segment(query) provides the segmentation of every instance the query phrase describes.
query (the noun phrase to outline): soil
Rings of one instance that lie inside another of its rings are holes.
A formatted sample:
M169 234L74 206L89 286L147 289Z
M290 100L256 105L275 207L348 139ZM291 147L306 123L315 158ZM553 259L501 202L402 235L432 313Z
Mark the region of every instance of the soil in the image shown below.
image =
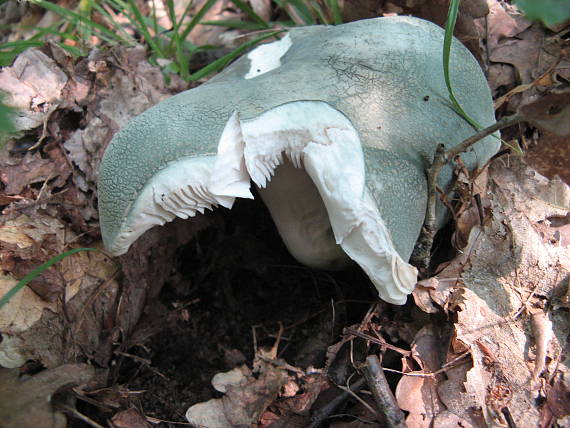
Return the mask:
M232 404L221 413L231 421L240 405L251 413L247 423L260 427L318 426L345 427L377 426L385 409L370 394L372 384L363 382L366 356L377 356L409 426L563 426L570 414L568 397L570 317L568 238L569 234L568 135L522 124L503 131L502 138L511 146L527 147L524 158L504 152L491 166L488 190L477 189L471 177L465 177L464 201L478 194L484 202L465 211L438 235L429 278L421 280L404 307L382 303L367 276L356 267L339 273L314 270L298 264L287 252L264 205L258 200L238 200L231 211L221 208L189 221L178 220L147 232L119 259L95 251L71 255L30 283L1 313L0 345L14 344L22 361L0 371L12 383L0 382L0 424L16 416L16 427L39 426L31 420L53 421L64 412L71 427L111 426L115 428L173 427L188 424L185 413L189 406L222 396L211 386L212 376L241 366L256 366L263 349L274 348L266 374L258 371L247 377L251 389L239 388L223 396ZM173 76L165 80L159 68L149 64L145 46L96 49L77 59L53 43L20 53L17 65L0 69L2 90L16 95L11 101L26 120L19 139L0 152L0 286L7 290L36 267L76 246L101 248L96 199L97 169L106 145L125 122L155 104L192 86ZM508 116L536 97L539 113L544 110L542 95L562 89L570 79L567 28L549 28L526 21L510 2L480 0L463 3L455 35L467 44L486 71L499 117ZM373 2L344 1L358 20L384 13L410 14L443 23L447 14L447 2L386 2L383 9ZM214 14L223 13L226 2L219 2ZM20 2L22 15L31 3ZM322 424L313 424L315 415L321 415ZM340 397L338 408L326 407Z
M337 340L342 327L360 322L375 299L375 292L368 278L357 267L341 272L327 272L310 269L296 262L288 253L279 236L265 207L257 200L239 200L231 211L219 208L209 215L211 226L202 232L189 244L179 249L173 267L172 278L162 289L159 302L168 310L178 312L176 308L189 304L175 322L145 343L132 348L128 353L149 360L151 364L144 364L128 358L124 359L118 375L118 382L132 391L145 391L139 399L141 410L147 415L161 420L182 421L189 405L221 395L211 387L210 381L215 374L252 361L255 346L274 346L280 324L285 327L278 356L303 369L324 366L326 348ZM152 322L153 313L140 323Z

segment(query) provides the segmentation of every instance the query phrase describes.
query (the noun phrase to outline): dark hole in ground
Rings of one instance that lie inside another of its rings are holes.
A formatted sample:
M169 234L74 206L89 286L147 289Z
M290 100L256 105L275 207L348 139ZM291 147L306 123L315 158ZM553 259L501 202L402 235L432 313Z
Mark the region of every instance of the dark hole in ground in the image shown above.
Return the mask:
M376 298L376 292L366 276L358 267L340 272L327 272L310 269L299 264L289 255L274 227L268 212L259 201L239 200L231 211L219 209L212 215L212 226L202 232L187 246L179 249L174 275L161 291L160 300L170 310L186 305L186 314L169 328L156 335L143 347L137 346L128 352L151 361L150 367L133 360L124 360L119 382L132 390L144 390L139 399L141 408L147 415L164 420L185 422L184 413L189 406L219 395L210 385L214 374L231 369L243 363L251 363L254 353L254 332L257 346L273 346L281 322L285 329L281 341L279 357L302 368L310 366L323 367L327 347L337 341L344 327L359 322Z
M84 120L84 111L64 110L61 114L58 123L61 131L67 131L72 132L78 129L83 129L85 125L83 122Z
M39 137L38 132L30 132L22 137L15 140L10 149L9 150L9 155L16 157L22 157L36 144Z
M147 313L145 322L169 326L128 351L134 357L118 356L116 367L121 367L113 387L142 393L125 394L124 407L135 406L148 416L167 421L185 422L184 415L189 406L221 395L211 387L211 379L217 373L226 371L245 363L251 366L254 353L254 333L257 346L273 346L281 323L285 327L279 348L279 357L300 368L324 367L326 348L339 341L344 327L360 324L373 303L378 301L376 291L359 267L339 272L327 272L310 269L299 264L290 256L276 231L268 212L260 201L239 200L231 211L219 208L209 215L211 227L201 232L187 245L178 249L171 277L162 289L157 305L167 310ZM329 378L342 386L354 371L354 357L363 362L368 353L379 353L378 347L357 338L352 345L346 343L329 370ZM406 306L383 305L380 319L373 320L376 326L383 329L391 323L410 323L413 304L411 298ZM449 236L453 230L449 227L438 235L434 265L450 256ZM383 352L383 367L401 370L401 354L391 351ZM100 409L87 409L85 403L79 403L79 409L104 424L114 412L105 413ZM383 332L384 338L395 345L409 350L409 344ZM400 378L399 374L387 373L388 380L393 390ZM351 399L337 412L350 414ZM169 323L159 319L166 312ZM164 423L158 426L178 426Z

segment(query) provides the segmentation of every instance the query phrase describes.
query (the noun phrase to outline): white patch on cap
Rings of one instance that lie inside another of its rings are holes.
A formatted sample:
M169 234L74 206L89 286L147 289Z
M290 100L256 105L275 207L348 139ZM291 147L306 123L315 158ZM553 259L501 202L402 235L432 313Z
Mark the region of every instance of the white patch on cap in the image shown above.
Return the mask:
M247 55L251 63L249 72L245 75L245 79L251 79L257 77L281 66L281 58L289 49L293 45L289 34L288 34L280 40L259 46Z

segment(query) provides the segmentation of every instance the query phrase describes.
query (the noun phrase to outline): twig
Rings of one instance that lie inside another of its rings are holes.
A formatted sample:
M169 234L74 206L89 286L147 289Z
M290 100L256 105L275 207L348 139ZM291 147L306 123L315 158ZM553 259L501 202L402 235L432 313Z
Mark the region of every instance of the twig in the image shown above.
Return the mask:
M380 416L384 418L385 425L389 428L406 428L405 415L398 406L384 374L383 370L376 355L369 355L366 360L367 364L364 367L364 375L376 403L380 412Z
M303 370L293 366L281 360L272 359L261 354L256 354L256 358L262 359L261 360L279 368L296 373L301 376L305 376L306 374Z
M501 411L504 416L506 421L509 428L517 428L517 426L508 408L509 407L503 407L501 410Z
M119 351L117 351L113 352L117 355L123 356L124 357L129 358L139 363L144 365L149 366L152 364L151 360L128 353Z
M436 149L432 165L426 170L427 178L427 188L428 194L424 224L422 228L420 236L417 241L411 257L410 262L421 270L428 272L431 256L431 251L436 230L436 193L437 179L442 168L447 162L445 158L445 145L439 144Z
M76 409L69 405L65 404L58 404L58 409L63 412L83 422L93 428L104 428L104 427L86 416L81 413Z
M377 344L386 348L392 350L401 354L405 356L410 356L412 352L395 346L388 343L385 340L374 337L362 332L353 329L349 327L344 329L344 334L348 335L352 335Z
M378 416L376 410L365 400L359 396L356 392L351 389L350 384L350 380L354 374L348 378L347 382L347 386L344 386L336 384L336 387L346 392L362 405L364 407L369 410L370 413L374 415ZM370 393L367 391L362 391L362 393Z
M398 370L391 369L383 367L382 370L386 372L390 372L399 374L403 376L418 377L433 377L448 370L457 366L464 363L460 361L470 354L471 352L469 349L452 360L446 363L440 368L435 371L431 372L405 372Z
M522 114L517 113L513 115L503 118L494 124L481 130L454 147L450 149L445 153L447 162L456 156L464 152L476 143L486 137L501 129L511 126L526 120Z
M311 423L307 428L316 428L320 426L338 407L348 399L357 391L362 388L365 382L365 378L360 378L355 382L350 389L346 389L331 400L325 405L317 410L311 417Z
M426 169L428 192L425 220L419 237L411 257L410 262L425 273L428 271L431 259L431 251L436 230L436 202L437 190L436 192L437 181L442 168L451 160L465 151L482 139L501 129L511 126L525 120L524 116L518 113L504 118L492 125L476 133L459 144L446 151L443 143L437 146L433 162L430 167Z

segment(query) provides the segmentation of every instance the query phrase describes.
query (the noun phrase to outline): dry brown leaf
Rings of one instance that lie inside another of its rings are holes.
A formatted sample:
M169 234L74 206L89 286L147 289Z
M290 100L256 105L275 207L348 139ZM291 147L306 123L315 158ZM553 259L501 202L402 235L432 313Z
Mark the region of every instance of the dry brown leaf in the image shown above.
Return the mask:
M281 398L277 405L279 408L291 411L297 414L305 414L309 411L321 392L329 388L330 384L326 377L321 374L316 374L314 375L304 376L301 383L302 388L302 392L287 398Z
M267 408L277 397L280 390L289 380L287 372L283 369L256 357L256 368L253 373L248 370L236 369L224 374L219 374L215 377L217 388L225 390L225 395L219 399L214 399L191 406L186 413L186 418L191 424L207 426L209 428L226 428L238 426L247 426L257 423Z
M530 27L525 31L518 35L516 39L509 39L504 41L489 51L489 60L496 63L505 63L513 65L517 71L521 83L529 83L533 81L537 70L537 61L539 60L544 37L542 30L538 27Z
M151 428L152 426L142 414L136 409L132 408L118 412L114 415L111 420L113 428Z
M570 254L558 239L552 239L554 232L546 233L553 222L558 227L567 225L566 216L570 209L570 189L559 180L548 180L530 169L517 158L510 158L508 166L495 163L490 170L492 189L490 200L492 209L490 220L482 230L478 225L470 231L467 248L435 277L420 283L413 295L422 311L433 312L441 307L456 318L448 362L469 349L473 355L472 367L462 365L446 370L447 380L439 386L439 395L446 407L454 416L446 415L453 420L457 417L476 427L483 427L489 424L503 423L502 407L507 407L518 426L538 426L540 416L535 403L538 392L532 376L544 371L550 376L556 367L556 361L570 332L570 323L563 311L554 310L548 313L549 321L546 329L536 329L536 337L530 336L530 320L525 310L523 318L513 320L514 316L522 312L532 295L554 300L559 298L558 284L566 282L570 268ZM528 343L536 345L537 362L533 363L528 357ZM438 291L446 280L448 286Z
M533 370L533 380L536 381L542 372L545 366L545 361L547 357L548 346L552 338L553 333L552 324L547 314L543 310L539 310L531 315L531 325L535 348L535 366Z
M489 13L486 18L487 22L487 47L489 51L493 51L506 39L513 38L530 27L532 23L524 18L521 14L516 12L511 6L495 0L488 0L489 9Z
M490 7L491 12L487 18L487 52L489 56L489 82L495 94L500 87L511 91L497 100L496 107L507 104L507 111L515 112L520 103L533 100L543 91L543 87L548 86L557 87L564 80L570 66L570 57L564 38L564 32L552 36L545 33L542 27L537 24L532 25L522 17L514 7L506 3L490 0ZM506 64L514 67L515 75L514 77Z
M466 392L467 373L472 369L471 365L466 364L462 364L446 369L446 375L447 379L440 384L438 390L438 395L447 408L449 412L456 416L462 421L467 421L470 427L486 427L481 411L481 407L477 395ZM449 355L448 358L458 356L459 353ZM443 412L442 418L447 418L447 412ZM435 427L439 415L434 422Z
M512 399L507 403L512 413L516 415L515 420L518 426L525 420L534 426L539 415L534 403L534 391L530 385L530 373L525 358L525 349L528 339L525 335L524 326L513 322L508 323L496 313L496 308L489 307L486 301L470 290L465 289L456 293L453 305L458 309L458 321L455 325L456 339L470 348L473 355L473 368L466 373L466 379L464 384L465 394L474 397L478 407L482 409L487 425L502 422L501 408L503 404L497 407L494 396L496 388L507 388ZM490 350L491 360L484 350Z
M6 237L3 248L5 250L11 242L10 235L15 236L28 236L24 239L16 239L13 243L17 245L19 249L24 250L34 245L41 244L52 236L55 236L54 242L56 246L52 248L43 248L51 251L55 250L56 252L60 251L64 244L66 231L62 222L47 215L31 218L24 214L22 214L13 220L6 221L0 228L0 237ZM21 252L17 255L23 259L28 259L26 253Z
M3 193L0 193L0 207L8 205L15 202L18 202L24 199L22 196L16 195L7 195Z
M567 167L570 165L570 137L560 137L549 132L541 130L537 134L537 139L530 144L524 155L524 159L526 163L541 174L551 179L556 179L557 176L567 184L570 184L570 168Z
M54 410L50 401L54 393L66 388L87 383L95 375L92 367L85 364L70 364L43 371L33 376L19 376L19 369L0 369L0 412L0 419L2 423L2 427L9 428L36 427L55 428L66 428L66 419L63 414Z
M118 267L101 253L88 252L75 254L64 259L54 268L65 285L65 314L63 314L61 302L51 303L42 299L29 287L22 288L0 311L0 331L5 339L0 344L0 364L9 367L19 367L28 359L39 359L46 367L54 367L65 361L68 356L80 352L85 352L95 361L104 366L111 356L114 338L113 321L119 294L118 284L113 278ZM17 282L14 278L3 276L0 281L0 294L3 294ZM73 340L66 339L70 334Z
M473 428L473 426L466 420L449 411L443 411L436 416L433 421L432 428Z
M0 241L5 245L13 245L20 249L31 247L35 241L26 230L22 226L27 224L29 220L28 216L22 215L15 220L7 222L0 227ZM3 268L7 270L9 269Z
M61 222L50 216L43 214L38 214L31 218L23 214L13 219L0 226L0 241L2 245L0 251L0 263L3 269L12 273L16 278L21 278L50 258L64 251L66 238L74 236L64 226ZM61 294L62 282L57 272L53 267L42 273L39 277L30 282L29 286L44 299L53 302Z
M339 2L342 12L344 23L363 19L374 18L379 16L396 14L411 15L431 21L443 27L445 23L450 0L392 0L388 1L380 0L343 0ZM481 32L476 28L475 19L485 16L489 11L486 0L473 0L468 2L460 2L460 9L454 34L462 41L468 44L469 49L479 57L479 45L478 41Z
M261 17L264 21L268 22L271 18L272 10L272 5L271 0L249 0L250 5L251 4L252 8L257 15Z
M471 407L482 407L486 423L497 423L502 419L501 408L505 403L501 396L508 392L512 397L506 404L519 426L537 426L539 415L534 403L536 392L532 385L532 366L527 359L526 348L531 340L523 320L514 321L512 317L524 304L530 292L551 298L555 286L570 266L570 255L560 247L544 242L531 223L553 216L567 213L570 192L567 187L554 184L530 170L518 160L512 160L509 168L495 166L490 170L494 189L492 222L480 233L472 232L470 240L476 240L470 252L470 267L463 273L464 288L456 291L448 305L456 312L455 339L473 352L473 368L467 372L464 383L465 393L472 401ZM570 327L568 320L553 312L554 330L558 339L567 337ZM564 344L552 339L548 354L559 352ZM453 411L476 426L480 426L476 419ZM451 394L443 394L448 400ZM547 370L554 369L547 364Z
M436 277L432 277L427 279L419 281L416 285L412 293L414 300L415 305L419 307L423 311L430 314L434 313L438 313L440 310L432 301L430 294L430 289L436 289L438 285L439 281Z
M231 40L223 36L228 33L235 36L239 33L227 29L222 26L211 26L198 24L189 35L191 42L199 46L208 45L231 47L236 47L234 39L233 44ZM204 16L203 21L237 20L241 20L246 16L237 8L232 8L229 0L219 0L212 6ZM206 0L200 0L193 4L190 14L194 14L204 6Z
M44 301L35 293L30 288L25 287L5 304L0 310L0 331L4 334L12 335L26 330L41 318L42 313L44 309L55 310L55 304ZM10 289L16 285L18 281L12 277L4 275L0 275L0 295L6 294Z
M553 426L551 424L554 420L558 420L560 426L564 426L562 420L568 420L568 416L570 416L570 388L567 377L566 379L561 373L552 380L552 384L547 386L546 401L542 409L542 417L543 423L541 427Z
M345 22L350 22L358 20L376 17L382 13L382 2L379 0L339 0L339 6L341 7L343 20Z
M551 302L553 310L563 309L570 310L570 276L568 276L558 283L555 289L553 298Z
M226 393L229 386L240 387L244 386L248 381L248 379L251 375L251 371L245 364L226 372L217 373L211 380L212 385L217 391L222 393Z
M549 132L545 130L539 130L537 141L533 142L525 152L524 157L526 163L543 175L554 180L559 179L570 185L570 136L561 137Z
M499 90L502 94L507 90L509 90L515 86L517 81L514 67L509 64L494 63L489 65L487 73L487 80L492 92L493 98L497 97ZM495 108L500 107L496 101Z
M427 313L437 313L447 309L446 305L450 295L456 287L461 285L459 279L454 270L456 266L454 265L449 269L444 269L441 273L434 277L419 282L413 293L414 300L420 309Z
M42 183L49 179L55 178L58 174L56 165L48 159L44 159L29 152L18 164L3 166L0 176L0 180L5 184L5 192L9 195L17 195L21 193L25 187L35 183Z
M260 378L248 384L245 388L229 387L226 395L222 398L224 405L224 412L228 420L233 426L248 425L257 421L265 409L276 399L280 389L287 380L287 373L282 369L272 367L264 372Z
M47 138L34 153L10 144L0 155L0 174L4 184L2 204L8 203L0 227L0 267L19 279L50 258L69 249L68 243L77 239L72 231L97 239L95 192L98 165L106 145L114 133L131 118L156 103L187 86L174 77L172 87L167 88L159 68L149 66L144 47L116 48L112 52L92 51L89 57L75 61L52 45L46 52L53 55L55 61L43 52L31 50L20 56L13 66L2 70L2 84L11 84L19 103L33 113L34 126L43 123L48 111L59 105L41 135ZM146 282L120 289L113 277L116 267L100 254L75 254L48 270L29 285L43 298L59 304L43 311L38 320L38 311L31 311L29 321L18 321L23 327L14 335L4 334L7 339L0 344L0 354L13 365L21 365L25 358L36 358L49 367L54 367L82 352L103 366L108 362L120 328L126 338L143 311L149 283L159 289L162 283L145 271ZM22 295L27 302L31 290L26 288ZM116 315L121 318L120 325L115 325ZM166 275L168 268L156 267ZM10 193L22 194L11 198ZM62 302L66 304L64 316Z
M469 235L472 228L485 222L489 209L489 202L487 194L488 170L484 169L485 170L472 174L476 178L467 177L462 171L458 177L458 182L463 184L463 191L461 195L462 204L456 208L456 214L455 229L452 235L451 242L454 248L458 250L463 250L467 245ZM474 197L477 196L478 200Z
M475 23L475 18L481 18L487 15L489 11L486 0L473 0L475 1L460 2L459 8L459 12L454 33L457 38L467 45L467 46L478 59L480 56L479 39L481 35ZM446 20L450 2L449 0L431 0L429 1L424 1L417 16L434 22L444 28Z
M22 366L26 361L32 357L32 353L28 352L24 343L19 338L18 333L28 330L32 326L41 318L44 309L55 310L56 308L54 303L50 303L43 300L29 288L25 287L8 301L0 310L0 331L2 335L2 341L0 344L0 365L7 368L14 368ZM12 277L0 274L0 296L5 294L16 285L18 281ZM42 343L37 345L44 346Z
M11 67L3 68L0 72L0 90L8 94L5 102L19 111L18 115L15 119L15 126L17 130L27 130L42 125L46 118L61 101L63 89L68 80L66 74L58 67L56 63L39 49L33 48L26 50L18 56Z
M570 144L570 90L550 93L522 106L519 110L524 116L526 121L530 122L535 126L561 137L567 137L566 144Z
M437 390L441 375L427 377L403 375L396 388L396 399L401 409L409 412L405 422L409 428L431 428L434 417L446 408L439 398ZM445 352L445 344L438 330L431 324L421 329L416 335L412 344L412 357L422 370L418 373L433 373L441 367L441 357Z

